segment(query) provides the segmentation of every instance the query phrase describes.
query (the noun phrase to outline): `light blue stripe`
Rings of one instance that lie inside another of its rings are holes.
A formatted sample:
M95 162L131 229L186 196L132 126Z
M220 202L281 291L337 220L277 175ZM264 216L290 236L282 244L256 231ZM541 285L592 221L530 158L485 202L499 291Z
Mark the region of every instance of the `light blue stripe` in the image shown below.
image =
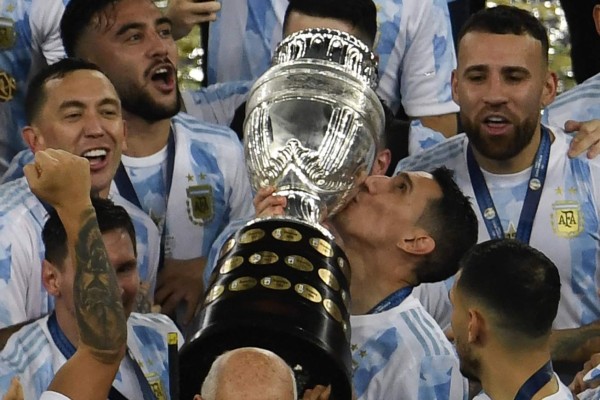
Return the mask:
M420 330L410 316L415 310L410 310L410 314L404 313L401 314L402 319L405 323L409 329L417 339L423 349L426 356L431 356L433 353L430 344L422 334Z

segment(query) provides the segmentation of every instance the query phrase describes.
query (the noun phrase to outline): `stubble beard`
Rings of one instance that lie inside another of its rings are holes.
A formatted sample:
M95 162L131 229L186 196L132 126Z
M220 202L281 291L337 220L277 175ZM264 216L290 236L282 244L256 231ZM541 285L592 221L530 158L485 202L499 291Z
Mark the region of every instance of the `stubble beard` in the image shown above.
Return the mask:
M483 133L481 128L471 120L461 115L461 123L471 145L483 156L489 159L500 161L504 161L509 160L521 153L531 142L535 133L537 125L537 121L530 118L523 120L523 122L517 125L513 125L515 131L508 137L504 136L495 138L490 137Z
M181 98L178 86L176 84L176 93L175 98L172 103L167 105L161 104L154 100L151 94L144 89L128 87L118 92L122 103L122 108L131 114L139 117L148 122L155 122L173 117L181 110Z
M471 381L480 382L479 375L481 368L480 361L474 357L469 347L463 344L457 339L455 339L455 345L459 360L460 364L460 373Z

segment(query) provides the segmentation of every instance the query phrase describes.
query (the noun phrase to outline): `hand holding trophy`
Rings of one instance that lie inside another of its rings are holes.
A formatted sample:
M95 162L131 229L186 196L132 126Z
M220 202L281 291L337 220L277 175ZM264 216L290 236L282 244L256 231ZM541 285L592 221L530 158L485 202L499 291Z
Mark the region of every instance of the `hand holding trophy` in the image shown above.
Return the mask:
M251 182L255 190L267 186L275 187L275 195L287 197L283 216L260 218L247 224L228 240L222 250L203 306L194 324L197 332L182 350L182 394L191 393L200 385L213 360L224 351L237 347L254 346L269 349L284 358L295 370L300 393L317 384L332 386L331 399L346 400L351 399L351 369L349 311L349 290L350 266L341 248L335 243L332 235L321 223L342 208L360 182L370 171L384 126L383 108L374 91L377 81L377 65L374 55L365 44L349 34L327 29L308 29L291 35L282 41L275 53L272 67L253 85L247 105L244 132L245 151Z

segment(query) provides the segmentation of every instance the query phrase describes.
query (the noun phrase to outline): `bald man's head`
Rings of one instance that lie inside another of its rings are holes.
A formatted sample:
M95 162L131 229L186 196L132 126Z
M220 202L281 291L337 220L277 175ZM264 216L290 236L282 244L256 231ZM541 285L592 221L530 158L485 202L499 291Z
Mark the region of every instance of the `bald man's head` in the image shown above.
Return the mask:
M213 364L202 386L201 400L230 400L243 398L249 400L295 400L297 397L295 379L292 371L285 361L272 352L258 348L247 347L233 350L225 353L218 357Z

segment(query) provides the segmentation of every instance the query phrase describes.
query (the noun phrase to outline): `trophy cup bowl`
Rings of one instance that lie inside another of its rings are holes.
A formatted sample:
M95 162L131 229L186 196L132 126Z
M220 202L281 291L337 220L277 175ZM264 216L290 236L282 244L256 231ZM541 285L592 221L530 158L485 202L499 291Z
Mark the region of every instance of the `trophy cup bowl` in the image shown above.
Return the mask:
M181 353L181 393L185 399L197 392L214 359L224 351L246 346L262 347L273 351L285 359L295 372L299 393L318 384L333 385L330 399L351 400L351 369L349 311L349 263L333 236L321 223L342 208L372 167L384 126L384 115L380 101L373 90L377 81L377 67L374 55L365 44L349 34L327 29L308 29L288 36L278 47L273 58L273 65L252 87L247 104L244 131L245 152L251 183L255 190L268 185L276 187L275 194L285 196L288 201L283 216L260 218L248 223L231 237L222 248L203 303L192 326L196 332L183 347Z

